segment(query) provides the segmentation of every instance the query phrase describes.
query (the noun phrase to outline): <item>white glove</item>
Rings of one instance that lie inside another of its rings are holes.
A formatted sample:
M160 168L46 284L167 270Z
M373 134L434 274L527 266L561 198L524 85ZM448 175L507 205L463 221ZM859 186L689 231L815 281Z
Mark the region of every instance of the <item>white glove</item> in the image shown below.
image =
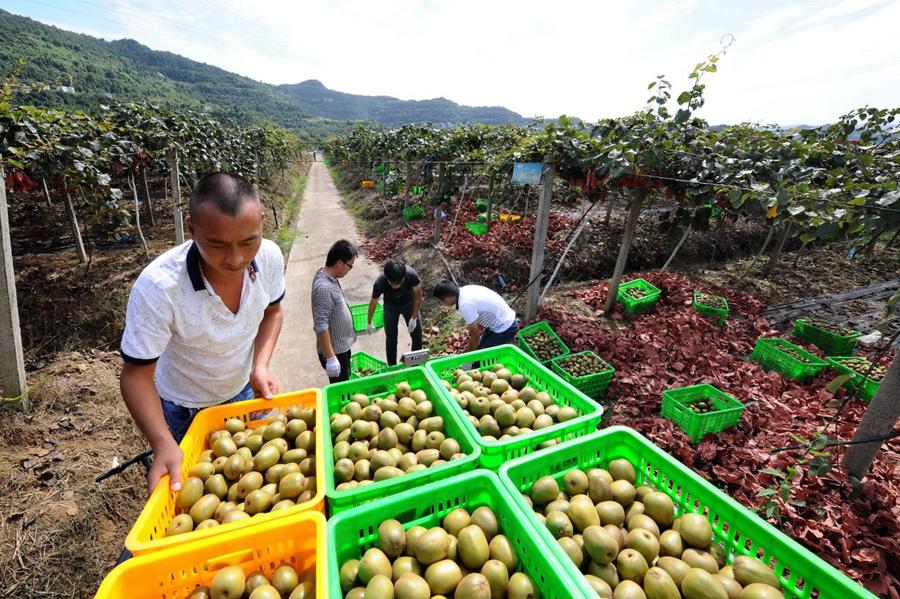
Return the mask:
M366 334L370 335L375 333L376 330L372 323L368 323L366 329Z
M413 318L408 321L408 330L410 334L412 334L416 328L418 324L418 320L414 318Z
M337 356L332 356L326 360L326 372L329 378L335 378L339 376L341 371L340 363Z

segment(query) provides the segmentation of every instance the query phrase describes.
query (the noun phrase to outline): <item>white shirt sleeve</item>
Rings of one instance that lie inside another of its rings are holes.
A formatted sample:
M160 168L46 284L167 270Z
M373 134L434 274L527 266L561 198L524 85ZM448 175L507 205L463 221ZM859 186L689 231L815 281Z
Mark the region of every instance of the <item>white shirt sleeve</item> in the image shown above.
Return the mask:
M285 293L284 262L282 252L274 242L266 240L263 244L260 254L265 253L263 269L267 287L269 291L269 305L282 301Z
M477 309L475 305L470 303L460 303L458 309L460 313L468 326L477 321L478 317Z
M149 364L155 362L166 348L172 335L173 319L173 311L171 302L165 291L147 279L139 278L130 294L126 311L126 322L121 344L121 351L124 361L135 364Z

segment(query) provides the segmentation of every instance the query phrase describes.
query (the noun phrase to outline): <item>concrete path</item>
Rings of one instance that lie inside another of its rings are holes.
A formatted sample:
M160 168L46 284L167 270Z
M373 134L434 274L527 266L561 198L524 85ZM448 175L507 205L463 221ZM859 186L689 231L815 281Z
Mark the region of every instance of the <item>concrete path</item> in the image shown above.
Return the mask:
M343 238L358 242L359 235L352 217L341 205L341 197L326 168L320 161L312 165L303 198L299 217L296 227L297 235L289 255L286 272L286 294L283 305L285 314L284 325L272 360L271 369L278 381L282 392L325 386L329 381L318 361L312 322L310 293L315 271L323 266L328 249L337 240ZM373 264L359 255L350 274L340 281L349 304L369 302L372 286L382 266ZM360 334L353 351L364 351L380 359L385 360L384 332L380 330L373 335ZM410 336L401 320L399 329L398 356L411 349Z

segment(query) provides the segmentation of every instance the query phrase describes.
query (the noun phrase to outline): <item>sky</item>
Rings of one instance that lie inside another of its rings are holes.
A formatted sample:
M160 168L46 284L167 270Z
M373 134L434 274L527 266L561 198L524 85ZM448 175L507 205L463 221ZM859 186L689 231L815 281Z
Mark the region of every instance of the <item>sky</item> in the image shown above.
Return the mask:
M859 106L897 107L900 103L900 38L894 31L900 20L900 0L597 0L582 2L562 0L353 0L0 0L0 7L59 27L108 39L132 38L156 50L166 50L274 85L317 78L332 90L413 99L444 97L465 105L502 105L528 117L572 115L588 120L629 114L644 107L648 97L647 85L661 74L672 82L675 96L688 86L687 74L705 57L719 51L725 38L734 37L715 74L705 75L706 105L699 114L712 123L758 122L786 125L826 123Z

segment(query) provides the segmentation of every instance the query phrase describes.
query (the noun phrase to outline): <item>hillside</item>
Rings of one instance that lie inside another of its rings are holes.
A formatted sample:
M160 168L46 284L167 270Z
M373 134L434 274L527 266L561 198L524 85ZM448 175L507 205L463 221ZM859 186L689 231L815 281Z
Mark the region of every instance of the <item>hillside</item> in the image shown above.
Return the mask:
M463 106L444 98L421 100L402 100L388 96L365 96L330 90L317 80L309 80L301 83L277 86L281 90L293 97L323 117L342 120L371 120L390 126L413 122L431 122L435 124L454 124L474 122L493 124L527 124L531 121L512 111L502 107L475 107Z
M110 101L146 99L164 105L206 109L214 114L243 122L270 121L317 139L347 130L351 121L372 121L389 126L424 121L446 125L476 122L499 124L529 122L519 115L502 107L465 107L443 98L419 101L406 101L384 96L361 96L330 90L317 81L278 86L267 84L168 52L153 50L133 40L125 39L109 42L90 36L66 31L0 9L0 78L18 71L21 82L55 82L75 89L67 91L53 90L18 97L21 102L56 107L88 108L93 105Z

